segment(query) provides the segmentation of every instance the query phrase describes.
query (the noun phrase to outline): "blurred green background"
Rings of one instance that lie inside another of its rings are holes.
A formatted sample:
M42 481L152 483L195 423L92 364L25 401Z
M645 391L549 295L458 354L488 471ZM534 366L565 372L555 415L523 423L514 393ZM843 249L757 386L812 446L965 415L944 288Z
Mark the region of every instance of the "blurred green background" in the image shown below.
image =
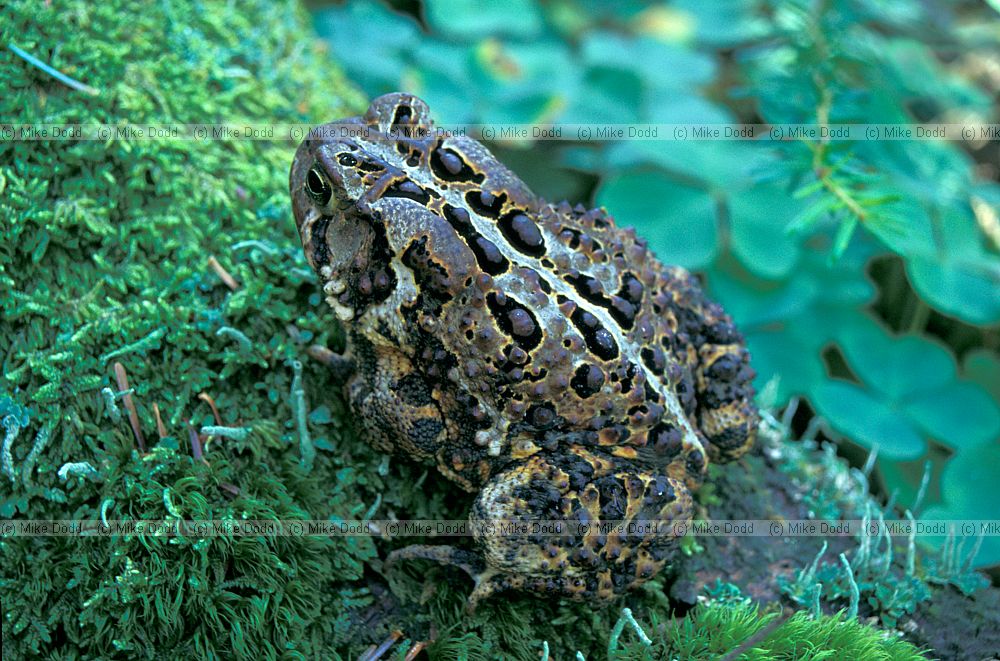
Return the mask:
M877 451L876 487L885 498L926 518L991 518L1000 508L1000 184L1000 143L979 138L971 141L711 141L503 142L490 145L539 195L606 206L621 224L637 227L663 261L696 269L745 332L752 352L760 403L768 407L796 406L795 421L801 430L811 424L859 465ZM954 123L997 123L1000 84L1000 24L995 3L902 0L889 3L744 0L604 3L579 0L480 2L432 0L390 3L361 0L342 5L316 4L309 8L332 57L369 96L403 89L425 98L439 122ZM1000 564L1000 538L986 538L977 565Z

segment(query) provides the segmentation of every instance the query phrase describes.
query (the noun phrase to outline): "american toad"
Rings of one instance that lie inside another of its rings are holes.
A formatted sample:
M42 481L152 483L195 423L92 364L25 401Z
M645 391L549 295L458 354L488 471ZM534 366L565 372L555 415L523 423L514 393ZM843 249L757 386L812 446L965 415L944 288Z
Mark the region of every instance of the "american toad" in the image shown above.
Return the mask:
M319 273L328 302L348 330L347 351L337 362L347 376L346 395L366 435L377 448L434 465L447 477L478 496L469 518L475 523L495 519L593 524L561 537L476 534L474 552L443 546L411 546L395 552L389 560L422 557L459 565L476 578L470 604L501 590L518 589L582 599L609 599L653 577L664 565L677 540L669 534L610 533L594 524L610 521L686 522L692 515L691 492L704 478L709 460L726 461L741 456L753 443L757 420L747 349L729 317L704 295L696 279L685 269L661 265L631 229L618 228L605 210L542 202L477 140L435 132L426 103L405 93L378 97L365 114L319 128L298 147L289 179L294 215L309 264Z

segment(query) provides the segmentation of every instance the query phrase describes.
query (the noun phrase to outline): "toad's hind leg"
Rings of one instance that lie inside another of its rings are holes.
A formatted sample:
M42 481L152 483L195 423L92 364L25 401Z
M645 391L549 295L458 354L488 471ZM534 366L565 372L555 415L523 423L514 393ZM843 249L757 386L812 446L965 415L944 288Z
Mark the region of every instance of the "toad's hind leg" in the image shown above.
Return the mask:
M753 445L758 421L758 413L753 401L754 393L752 383L755 374L749 363L749 355L742 337L730 318L719 305L706 297L694 276L681 267L670 267L665 270L662 288L667 297L666 303L677 324L675 335L679 340L674 349L675 356L686 366L693 381L694 399L683 402L709 443L708 451L713 460L726 462L740 457Z
M580 600L606 601L652 578L663 567L677 542L673 523L690 521L693 503L685 484L668 476L621 464L621 460L598 456L582 448L572 447L562 451L536 455L496 475L482 490L469 517L485 567L468 602L472 606L493 593L514 589Z

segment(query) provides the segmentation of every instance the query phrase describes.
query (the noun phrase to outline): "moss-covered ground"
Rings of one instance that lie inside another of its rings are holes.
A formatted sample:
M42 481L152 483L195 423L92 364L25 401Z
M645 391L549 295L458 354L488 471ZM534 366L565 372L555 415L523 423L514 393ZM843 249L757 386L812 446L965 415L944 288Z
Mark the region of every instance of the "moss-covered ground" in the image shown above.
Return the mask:
M3 425L0 519L330 519L363 517L462 518L469 502L431 471L375 454L357 437L331 377L306 352L312 343L338 348L342 338L301 255L287 200L287 171L295 144L276 141L113 140L0 142L0 413ZM460 613L465 585L440 568L410 567L386 583L378 555L383 543L367 538L216 537L203 539L138 535L116 538L11 537L0 540L0 593L4 658L314 658L356 654L404 626L403 637L390 653L400 655L419 639L435 639L427 651L435 658L539 657L546 648L558 659L581 652L588 658L705 658L752 639L747 658L815 659L821 649L845 658L916 658L915 648L857 623L797 615L774 629L767 624L779 614L760 612L738 600L699 607L685 620L672 621L661 583L627 599L637 623L621 618L622 604L599 609L512 598L490 604L470 619ZM93 123L321 122L361 108L363 100L323 58L297 4L170 1L127 12L124 4L78 2L13 2L0 13L0 120L10 122ZM9 49L12 44L95 90L94 94L70 88Z

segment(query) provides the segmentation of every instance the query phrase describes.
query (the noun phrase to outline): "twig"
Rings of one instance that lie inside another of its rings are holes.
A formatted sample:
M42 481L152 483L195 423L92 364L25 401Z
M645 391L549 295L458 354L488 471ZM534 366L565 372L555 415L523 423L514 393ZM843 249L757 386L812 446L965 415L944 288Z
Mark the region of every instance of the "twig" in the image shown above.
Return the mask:
M244 333L234 328L226 326L222 326L216 333L216 336L226 336L236 341L241 351L249 353L253 348L253 343Z
M153 402L153 409L157 427L158 436L160 440L168 436L167 431L161 417L160 411L157 404Z
M613 658L614 653L617 651L619 639L624 629L625 624L628 623L645 646L650 646L652 642L645 632L635 619L629 608L623 608L620 616L609 637L608 650L608 657Z
M239 441L245 441L253 429L249 427L204 426L200 430L201 434L212 436L230 438Z
M220 488L229 494L233 496L239 496L241 492L239 487L227 482L223 482L219 484L219 488Z
M100 512L100 516L102 524L106 527L108 527L107 513L111 507L113 507L115 502L114 499L108 498L103 501L101 505Z
M359 659L359 661L376 661L382 657L397 640L402 637L402 632L398 630L394 630L376 649L369 648Z
M192 452L193 458L197 461L203 461L203 455L200 437L192 425L188 422L187 427L188 427L190 443L192 448Z
M925 464L920 486L913 505L910 509L915 513L919 510L926 495L927 489L929 485L931 473L931 461L927 460Z
M166 327L160 327L149 334L145 337L131 344L125 346L101 356L101 361L105 362L113 358L135 351L143 352L158 347L159 340L168 333Z
M145 441L140 426L137 411L130 392L127 376L125 369L120 362L115 362L113 368L117 384L120 391L125 392L123 399L128 415L131 427L139 447L140 452L146 454Z
M337 354L325 346L315 344L309 346L306 351L307 355L319 362L329 365L334 361Z
M908 535L908 540L906 562L906 578L912 578L915 573L915 560L916 550L915 545L916 523L911 511L907 508L905 515L909 521L910 527L910 531Z
M208 258L208 264L219 276L223 281L231 290L236 291L240 288L240 284L217 260L213 255Z
M3 473L7 474L12 484L16 481L16 475L13 463L12 446L21 428L19 421L12 415L8 415L3 420L2 424L5 430L5 435L2 448L0 451L0 465L2 465Z
M856 619L858 616L858 609L860 598L860 590L855 578L853 570L850 563L846 557L842 552L839 556L841 562L844 567L850 585L851 591L849 606L847 614L847 619Z
M77 90L93 96L100 95L100 90L80 82L55 69L12 43L7 47L17 55L32 65L48 74L70 87Z
M44 426L37 434L33 445L28 455L25 459L22 466L22 482L25 486L29 486L31 482L31 474L38 457L50 439L52 430L48 426Z
M214 418L218 426L224 426L224 425L215 402L213 398L206 393L199 393L198 398L208 403L213 413Z
M404 661L413 661L417 656L422 651L427 647L428 643L427 641L417 641L413 646L407 653L404 658Z
M114 423L118 423L121 418L121 414L117 407L116 402L117 395L110 388L106 387L101 390L101 394L104 400L106 410L109 416Z

